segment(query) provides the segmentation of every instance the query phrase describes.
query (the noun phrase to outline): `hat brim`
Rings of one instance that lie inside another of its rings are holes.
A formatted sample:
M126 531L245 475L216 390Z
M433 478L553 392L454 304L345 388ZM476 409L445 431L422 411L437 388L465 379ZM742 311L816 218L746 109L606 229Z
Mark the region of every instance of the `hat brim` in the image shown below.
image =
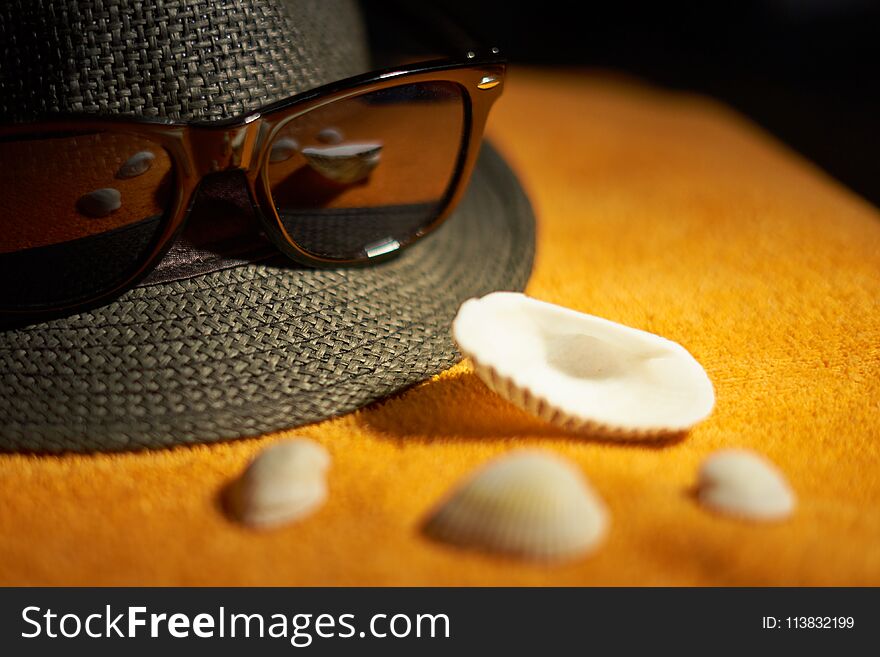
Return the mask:
M460 359L448 329L462 301L497 290L522 290L531 270L534 251L534 215L516 176L488 143L483 148L468 190L456 211L439 230L392 261L366 268L327 270L302 269L282 259L246 264L185 279L138 287L111 303L88 312L0 333L0 451L80 451L141 449L240 438L293 427L349 412L432 376Z

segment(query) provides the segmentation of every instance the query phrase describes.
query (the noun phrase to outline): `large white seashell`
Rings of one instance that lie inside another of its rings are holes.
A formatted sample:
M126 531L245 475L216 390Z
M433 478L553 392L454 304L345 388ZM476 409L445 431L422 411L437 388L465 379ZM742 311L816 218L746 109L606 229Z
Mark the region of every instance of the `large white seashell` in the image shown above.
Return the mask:
M317 140L325 144L333 145L341 143L344 139L344 136L340 129L330 126L321 129L317 135Z
M101 218L109 215L121 207L121 193L114 188L100 188L82 196L77 201L76 206L78 211L83 215L94 218Z
M442 542L538 560L566 559L584 555L594 550L606 534L608 518L605 506L575 466L551 453L538 450L518 450L489 464L464 483L431 515L424 528L427 535Z
M270 163L277 163L285 161L291 158L299 149L299 144L295 139L288 137L284 137L274 142L270 150L269 159Z
M795 496L781 472L765 458L749 450L737 449L724 449L716 452L708 457L702 465L698 476L697 497L702 504L716 511L749 519L770 521L783 519L791 515L796 505Z
M707 417L714 406L714 388L702 367L681 345L653 334L511 292L498 292L463 303L453 324L453 336L461 351L473 361L475 371L488 387L528 412L566 429L596 433L619 439L642 438L683 431Z
M377 142L349 143L332 146L303 148L302 154L313 169L325 177L337 183L350 184L366 178L379 163L381 158L382 144Z
M257 456L231 490L230 503L231 510L237 518L247 525L264 528L285 524L305 517L318 508L326 499L327 491L325 474L331 460L326 450L316 442L303 438L296 438L271 446Z
M120 179L125 179L137 177L147 172L151 167L155 158L154 153L145 150L136 153L122 164L116 173L116 177Z

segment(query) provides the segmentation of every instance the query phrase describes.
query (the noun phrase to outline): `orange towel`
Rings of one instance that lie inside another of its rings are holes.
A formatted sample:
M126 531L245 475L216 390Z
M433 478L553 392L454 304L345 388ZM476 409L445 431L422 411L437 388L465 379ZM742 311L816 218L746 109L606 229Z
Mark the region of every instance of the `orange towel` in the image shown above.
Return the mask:
M491 135L515 167L531 195L540 222L537 263L528 291L533 296L655 332L682 343L702 362L716 386L717 406L711 418L677 443L614 444L566 435L513 409L482 386L466 363L379 406L296 431L322 442L333 455L329 503L307 521L275 531L254 533L225 519L217 495L259 449L287 435L159 452L78 456L0 455L0 582L8 584L185 584L780 585L880 584L880 213L734 113L702 98L659 91L595 75L515 70L491 123ZM542 446L576 461L608 503L613 519L607 542L593 557L562 565L537 565L434 545L417 532L424 515L458 480L485 461L518 446ZM767 455L788 475L801 503L793 519L777 525L751 524L713 515L698 507L689 494L699 462L716 448L746 446Z

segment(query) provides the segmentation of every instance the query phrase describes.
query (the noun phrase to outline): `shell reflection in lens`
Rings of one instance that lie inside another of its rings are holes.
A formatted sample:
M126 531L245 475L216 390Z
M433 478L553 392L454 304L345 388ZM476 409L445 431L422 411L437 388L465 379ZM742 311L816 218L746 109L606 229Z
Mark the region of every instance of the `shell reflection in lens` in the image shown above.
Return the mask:
M416 238L435 220L444 207L455 175L464 137L464 93L457 84L446 82L420 82L384 89L324 105L286 123L273 140L266 167L273 201L287 235L304 251L325 259L356 260L388 255Z
M0 240L0 278L16 284L1 286L0 308L11 310L60 305L115 287L136 271L150 254L170 205L174 187L172 162L163 147L139 136L106 132L14 136L0 143L0 158L4 175L0 179L0 195L4 204L3 231Z

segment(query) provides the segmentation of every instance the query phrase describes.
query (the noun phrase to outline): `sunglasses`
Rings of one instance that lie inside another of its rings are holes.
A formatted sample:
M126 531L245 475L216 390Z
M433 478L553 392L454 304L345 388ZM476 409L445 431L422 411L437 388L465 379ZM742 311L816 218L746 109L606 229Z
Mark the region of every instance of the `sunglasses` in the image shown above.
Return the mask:
M306 266L342 266L376 262L391 256L434 230L458 203L474 166L488 112L501 92L506 65L495 53L483 58L468 52L467 60L422 63L370 73L310 90L232 120L184 123L145 118L69 116L47 122L0 126L0 196L4 205L0 243L0 311L5 319L74 310L107 301L136 284L156 266L185 225L199 186L206 177L219 172L240 171L264 233L283 254Z

